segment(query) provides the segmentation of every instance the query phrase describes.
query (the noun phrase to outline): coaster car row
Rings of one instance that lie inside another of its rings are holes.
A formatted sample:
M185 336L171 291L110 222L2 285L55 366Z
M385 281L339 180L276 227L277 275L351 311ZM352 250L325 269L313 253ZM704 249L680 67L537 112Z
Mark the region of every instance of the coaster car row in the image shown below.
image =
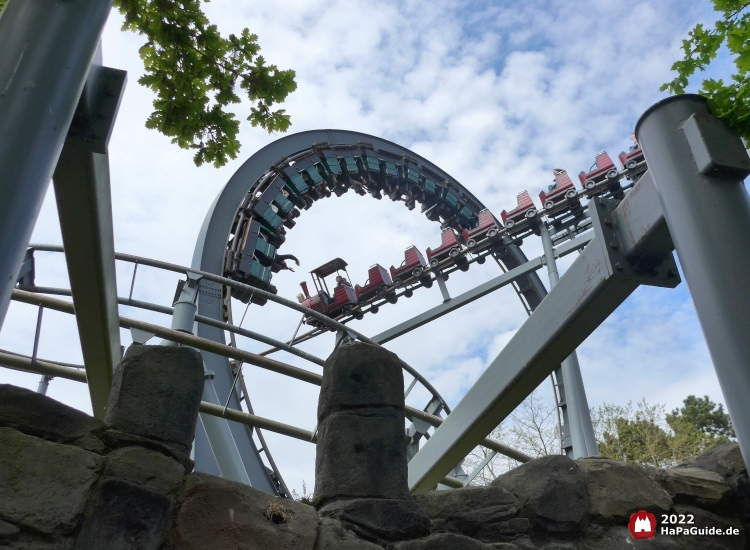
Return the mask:
M412 210L418 201L429 219L440 220L443 229L439 246L426 249L426 259L415 246L407 248L402 263L387 270L378 264L371 266L365 285L352 285L343 260L337 258L311 272L317 293L311 296L305 282L299 298L304 305L332 317L347 316L362 317L363 306L370 305L369 311L376 313L382 301L396 303L399 288L408 298L416 287L433 285L432 271L447 277L445 270L468 270L470 251L478 263L483 263L487 254L512 239L519 239L537 226L535 220L540 214L552 219L581 208L581 196L589 198L608 193L616 197L622 195L621 177L635 181L646 169L641 150L637 145L619 156L625 171L619 172L606 152L599 153L591 170L578 174L582 189L578 190L565 170L555 169L553 186L539 194L543 207L537 210L527 190L518 194L516 208L501 212L501 222L487 209L478 210L448 180L438 184L422 166L418 172L414 161L406 157L398 164L360 145L358 153L321 150L293 162L277 164L244 199L234 223L226 257L225 272L237 280L276 293L276 288L270 282L272 273L291 268L285 263L294 256L279 256L277 250L285 240L286 228L293 227L301 209L307 209L317 200L332 194L340 195L352 189L359 194L370 194L379 199L385 194L394 201L401 200ZM233 292L233 296L246 303L250 301L263 305L266 301L248 292ZM324 278L337 272L337 283L332 294L328 291Z

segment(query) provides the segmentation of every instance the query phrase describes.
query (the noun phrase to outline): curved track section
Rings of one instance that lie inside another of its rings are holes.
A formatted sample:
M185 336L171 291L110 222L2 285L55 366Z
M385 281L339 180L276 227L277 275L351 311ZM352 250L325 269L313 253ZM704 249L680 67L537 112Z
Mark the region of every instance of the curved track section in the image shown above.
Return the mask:
M457 204L450 197L447 210L431 205L429 200L421 202L428 218L455 229L470 228L476 224L476 215L485 208L473 194L437 166L413 152L392 142L362 133L338 130L314 130L286 136L266 146L251 156L235 173L210 206L197 240L191 268L221 276L234 272L233 258L226 253L233 250L235 239L244 227L242 217L250 217L245 212L252 202L254 208L263 199L269 202L274 197L261 197L262 193L276 180L288 181L294 177L293 173L324 161L327 155L342 158L341 168L345 170L346 157L359 157L359 172L367 172L367 157L379 158L400 168L400 177L407 181L412 171L412 183L422 182L422 193L427 180L439 187L444 197L451 192ZM253 430L245 425L230 423L233 436L253 486L271 494L285 495L281 478L265 445L259 450L253 439ZM214 281L200 280L196 302L198 315L224 322L230 309L230 291ZM234 368L228 358L203 351L203 356L207 369L215 374L214 385L222 402L228 401L230 407L240 410L240 394L233 388ZM506 234L498 235L497 245L491 252L508 270L527 261L520 247L519 237L517 232L515 238ZM200 422L196 432L195 458L197 470L218 475L219 470L203 427ZM534 309L546 292L537 274L531 274L515 288L528 309ZM198 323L196 327L198 336L225 344L224 332L221 328ZM452 258L436 267L445 273L458 267ZM297 205L310 208L311 200L303 197ZM365 181L360 181L362 190L374 194ZM283 243L283 230L277 232L282 238L276 241L277 248ZM265 453L271 469L264 464L261 453ZM318 198L331 194L318 192ZM278 219L271 224L277 227Z

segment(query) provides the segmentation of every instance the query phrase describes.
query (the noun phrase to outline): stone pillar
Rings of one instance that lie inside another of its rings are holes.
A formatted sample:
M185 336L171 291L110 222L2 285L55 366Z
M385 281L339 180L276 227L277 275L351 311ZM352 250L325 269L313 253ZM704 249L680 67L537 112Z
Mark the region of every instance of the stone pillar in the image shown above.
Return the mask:
M322 515L344 521L362 537L378 542L423 536L429 532L429 517L424 509L412 501L409 493L404 414L404 387L401 362L397 356L381 347L360 342L341 344L326 361L318 407L318 433L314 500Z
M204 372L202 357L196 350L186 347L147 346L135 344L130 347L115 371L105 422L108 428L105 437L107 443L114 447L129 443L142 445L170 453L178 460L184 463L189 460L204 383Z
M104 472L87 504L81 529L75 543L75 550L124 550L128 549L157 550L163 547L170 527L177 497L186 471L191 471L193 464L189 457L202 393L204 369L200 354L189 347L144 346L132 345L115 372L105 420L106 430L102 436L107 446L114 449L108 456Z

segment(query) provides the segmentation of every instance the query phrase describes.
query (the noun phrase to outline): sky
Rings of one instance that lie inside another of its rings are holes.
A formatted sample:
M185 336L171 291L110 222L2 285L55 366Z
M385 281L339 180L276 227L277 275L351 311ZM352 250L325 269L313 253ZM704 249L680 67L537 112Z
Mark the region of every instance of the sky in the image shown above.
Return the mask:
M283 105L292 118L291 132L328 128L355 130L388 139L415 151L451 174L495 213L514 207L516 193L527 188L534 199L551 181L551 168L562 167L575 174L591 165L598 150L614 155L627 148L636 120L645 109L666 95L658 87L672 78L669 66L679 58L680 43L695 22L712 20L709 2L617 0L431 1L290 0L283 2L231 2L215 0L204 9L225 36L248 28L257 35L266 61L296 71L298 88ZM191 153L170 144L169 139L143 126L151 110L152 93L136 83L143 69L137 52L144 38L120 31L121 16L113 11L103 35L104 64L128 71L128 83L109 148L116 250L189 266L197 234L211 202L237 168L256 150L278 138L243 123L240 155L221 169L194 166ZM645 400L675 408L691 393L724 402L685 282L673 290L641 287L577 350L590 406ZM294 299L308 271L337 256L347 260L352 281L363 284L370 264L399 265L406 246L435 247L440 241L438 225L398 203L350 194L318 202L298 220L281 251L299 256L302 268L273 276L280 295ZM428 378L453 407L526 319L526 312L509 286L386 345ZM256 414L308 429L315 427L316 387L248 366L245 373ZM314 480L314 445L266 433L270 448L288 485L300 492L304 480L309 490ZM38 357L82 363L75 324L67 315L45 310ZM437 284L352 325L370 337L443 301ZM292 337L300 314L270 303L249 308L243 326L283 340ZM0 334L0 347L31 355L37 310L14 302ZM140 267L134 288L133 298L171 306L176 276ZM37 285L68 286L65 265L60 254L37 253ZM51 186L31 242L62 243ZM453 296L500 274L496 264L488 262L452 276L447 286ZM47 395L90 413L89 395L83 384L55 379ZM0 382L36 389L39 377L0 368ZM133 265L117 263L118 295L129 295ZM332 334L301 346L322 358L332 351ZM121 314L169 326L167 317L122 306ZM529 259L542 254L539 240L528 238L523 247ZM276 358L320 373L321 368L284 353ZM416 389L407 403L420 409L426 405L427 393ZM238 345L253 352L266 346L241 338ZM241 121L250 113L248 104L235 108ZM243 315L243 304L235 303L235 322ZM131 342L128 331L120 330L124 346ZM559 261L562 273L575 255ZM541 389L552 400L549 383Z

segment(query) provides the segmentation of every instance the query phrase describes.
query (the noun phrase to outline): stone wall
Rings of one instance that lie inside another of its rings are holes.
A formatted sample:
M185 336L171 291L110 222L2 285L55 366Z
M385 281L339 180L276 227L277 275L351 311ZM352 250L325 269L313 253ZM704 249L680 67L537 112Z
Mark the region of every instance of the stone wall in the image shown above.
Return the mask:
M406 485L406 461L403 432L403 380L396 356L380 348L359 343L342 344L327 362L319 407L319 435L314 506L273 497L250 487L192 471L189 453L201 394L203 369L199 354L189 348L133 346L118 367L105 423L34 392L0 384L0 549L55 550L59 549L332 550L502 550L746 549L745 531L750 519L750 483L737 445L722 445L681 467L659 470L598 458L572 460L559 455L534 460L498 478L491 486L436 492L410 497ZM630 514L641 509L656 513L693 514L697 526L738 527L740 536L680 537L657 534L654 540L635 541L626 530Z

